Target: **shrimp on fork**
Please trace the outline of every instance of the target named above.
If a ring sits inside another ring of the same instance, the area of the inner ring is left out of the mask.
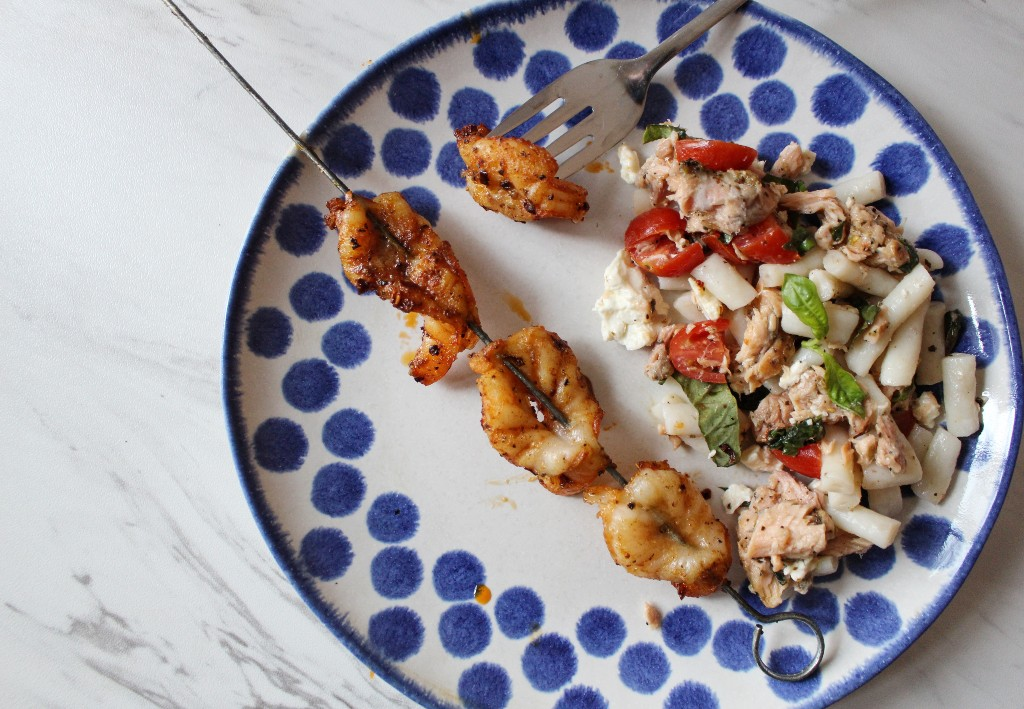
[[[610,462],[598,440],[603,411],[595,398],[590,381],[580,370],[576,356],[565,341],[542,327],[536,326],[523,329],[503,340],[496,340],[470,357],[470,366],[479,376],[477,382],[482,400],[482,425],[493,447],[507,460],[534,473],[549,491],[562,495],[576,494],[588,486]],[[510,372],[506,360],[514,363],[569,421],[561,424],[551,412],[544,410],[519,379]]]
[[[413,210],[399,193],[388,191],[371,200],[349,193],[347,200],[336,198],[327,203],[326,225],[339,233],[338,249],[345,275],[359,293],[372,291],[401,311],[418,313],[423,316],[422,341],[408,369],[417,382],[428,385],[440,380],[449,370],[459,353],[477,344],[477,337],[472,328],[479,320],[475,297],[450,244],[440,238],[425,219]]]

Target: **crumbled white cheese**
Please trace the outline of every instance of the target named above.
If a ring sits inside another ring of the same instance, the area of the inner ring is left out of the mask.
[[[681,389],[672,390],[671,386],[666,384],[670,389],[664,392],[651,408],[651,412],[658,424],[659,434],[684,438],[701,438],[702,434],[699,427],[699,419],[697,410],[685,397]]]
[[[630,351],[650,346],[656,341],[659,330],[668,323],[668,307],[660,292],[646,272],[635,265],[624,250],[620,250],[604,272],[604,292],[595,304],[594,309],[601,317],[601,330],[603,339],[618,341]]]
[[[617,155],[620,165],[620,176],[622,180],[631,185],[636,185],[640,169],[640,164],[639,157],[636,151],[624,144],[620,144],[617,151]]]
[[[941,408],[936,398],[933,393],[927,391],[920,394],[914,401],[912,405],[912,411],[915,419],[923,426],[930,429],[934,427],[941,414]]]
[[[691,295],[694,303],[706,319],[713,320],[722,317],[723,305],[721,301],[706,288],[702,282],[690,277],[689,281],[691,289]]]
[[[753,491],[750,487],[740,484],[734,483],[729,485],[722,495],[722,503],[727,513],[731,514],[734,513],[745,504],[749,504],[752,499]]]

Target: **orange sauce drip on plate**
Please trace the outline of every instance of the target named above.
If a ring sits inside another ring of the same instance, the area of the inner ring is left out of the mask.
[[[492,598],[492,592],[485,584],[477,584],[474,595],[476,601],[482,605],[486,605]]]

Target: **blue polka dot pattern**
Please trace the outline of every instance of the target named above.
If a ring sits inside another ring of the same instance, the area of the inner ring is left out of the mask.
[[[301,426],[287,418],[275,417],[264,422],[256,429],[253,440],[254,455],[257,463],[264,468],[275,473],[291,472],[300,468],[309,450],[308,440]]]
[[[619,675],[622,682],[629,688],[636,692],[643,694],[650,694],[661,688],[669,677],[670,667],[664,652],[656,644],[643,642],[628,647],[619,658]]]
[[[733,65],[743,76],[753,79],[764,79],[774,74],[781,68],[787,53],[786,42],[776,32],[764,27],[754,27],[740,34],[733,45],[732,52]]]
[[[511,697],[511,681],[509,675],[501,666],[490,663],[479,663],[466,670],[460,677],[458,684],[458,696],[467,707],[483,709],[501,709],[507,706]]]
[[[439,634],[442,645],[449,654],[460,658],[467,658],[479,654],[487,647],[491,639],[491,624],[487,614],[474,602],[452,606],[443,612],[439,624]]]
[[[593,688],[585,686],[575,686],[566,690],[555,705],[555,709],[608,709],[609,703],[599,691]]]
[[[421,174],[429,167],[431,159],[431,145],[428,137],[421,131],[413,129],[395,128],[387,132],[382,142],[381,157],[385,169],[394,176],[410,178]]]
[[[736,141],[745,134],[749,126],[749,117],[742,100],[732,94],[720,94],[709,100],[702,107],[700,113],[701,126],[706,136],[717,140]]]
[[[488,92],[472,87],[465,87],[455,92],[450,100],[447,113],[449,124],[453,130],[472,124],[482,124],[492,129],[497,123],[499,108],[494,98]]]
[[[424,639],[424,627],[420,616],[411,609],[400,606],[386,609],[370,617],[368,629],[368,637],[370,641],[385,658],[398,662],[409,659],[421,649]]]
[[[292,204],[285,207],[282,211],[275,233],[276,240],[283,250],[295,256],[303,256],[313,254],[321,248],[327,234],[323,216],[319,208],[306,204]]]
[[[750,96],[750,110],[757,120],[767,125],[776,125],[784,123],[792,117],[796,107],[796,98],[791,88],[783,82],[772,80],[760,84],[753,89]]]
[[[477,586],[485,582],[485,573],[484,566],[476,556],[464,550],[454,550],[441,555],[436,562],[433,569],[433,582],[436,593],[444,601],[461,601],[468,600],[474,597]]]
[[[636,127],[641,128],[652,124],[675,120],[678,108],[677,102],[670,90],[660,83],[652,83],[649,90],[646,104]]]
[[[362,503],[367,488],[362,473],[356,468],[344,463],[332,463],[321,468],[314,479],[311,494],[311,502],[319,512],[332,517],[342,517],[354,513]]]
[[[871,646],[879,646],[891,640],[899,631],[902,623],[898,610],[894,603],[878,592],[865,592],[854,595],[847,600],[844,607],[846,627],[852,637],[863,644]]]
[[[577,639],[585,651],[592,655],[599,657],[609,657],[618,651],[625,639],[627,632],[625,623],[621,616],[612,609],[604,607],[598,607],[589,610],[583,614],[577,623],[576,629]]]
[[[303,563],[312,575],[322,580],[329,581],[339,578],[347,571],[353,560],[353,553],[351,544],[346,536],[337,529],[321,527],[312,530],[303,537],[300,547],[300,552]]]
[[[569,70],[571,66],[570,60],[562,53],[549,50],[542,50],[532,55],[528,62],[524,74],[524,79],[527,89],[532,93],[536,93]]]
[[[326,359],[336,366],[346,369],[354,368],[366,361],[370,355],[372,342],[369,333],[363,325],[353,320],[334,324],[323,336],[321,342],[321,349]]]
[[[606,57],[612,59],[633,59],[643,55],[647,51],[644,47],[634,42],[626,41],[618,43],[607,52]]]
[[[897,207],[891,200],[884,199],[873,203],[873,206],[884,214],[897,225],[901,224],[902,218],[899,210]]]
[[[721,66],[718,61],[708,54],[698,53],[683,59],[678,63],[674,75],[674,80],[681,93],[686,97],[692,99],[702,99],[710,97],[719,90],[724,78],[724,74]]]
[[[460,189],[465,187],[465,179],[461,172],[467,167],[458,151],[455,141],[444,144],[439,151],[435,166],[437,173],[446,184]]]
[[[836,127],[849,125],[857,120],[863,115],[869,100],[867,93],[853,78],[845,74],[836,74],[823,81],[815,88],[811,101],[812,111],[822,124]]]
[[[737,671],[746,671],[752,669],[756,664],[751,650],[753,637],[755,628],[753,624],[742,620],[731,620],[722,624],[715,632],[712,644],[713,654],[719,664],[726,669]]]
[[[343,292],[337,280],[333,277],[325,273],[313,272],[301,277],[292,287],[289,293],[289,300],[297,315],[304,320],[311,321],[326,320],[335,317],[340,311],[343,305]]]
[[[323,159],[333,171],[343,178],[356,178],[365,173],[372,165],[375,155],[374,145],[371,137],[362,127],[352,124],[348,124],[339,128],[327,142],[323,149]]]
[[[822,632],[827,634],[837,627],[840,619],[839,602],[835,594],[828,590],[819,586],[814,586],[805,594],[797,594],[792,601],[792,611],[806,614],[817,622]],[[812,630],[801,622],[793,624],[802,632],[809,634],[813,634]]]
[[[584,0],[569,13],[565,23],[565,33],[572,44],[578,49],[585,51],[597,51],[607,46],[614,38],[618,30],[618,16],[612,8],[602,3]]]
[[[695,655],[705,646],[711,637],[712,629],[711,620],[706,611],[696,606],[690,605],[683,605],[674,609],[663,618],[662,627],[663,640],[668,648],[681,655]]]
[[[855,575],[861,578],[872,580],[881,578],[891,571],[895,564],[895,547],[891,546],[887,548],[873,547],[862,555],[851,555],[844,558],[846,568]]]
[[[494,612],[496,621],[502,633],[510,638],[517,639],[526,637],[535,633],[542,627],[544,620],[544,606],[540,597],[530,588],[520,586],[507,589],[496,600]]]
[[[418,186],[414,186],[402,190],[401,194],[413,209],[415,211],[426,219],[432,226],[436,227],[440,214],[441,205],[439,200],[435,194],[430,190],[426,188]]]
[[[657,39],[659,43],[665,40],[673,33],[687,23],[694,19],[701,11],[701,7],[685,2],[676,2],[668,7],[660,14],[656,26]],[[679,54],[685,55],[700,49],[707,41],[709,35],[705,32]]]
[[[993,362],[998,353],[1001,334],[991,323],[985,320],[976,320],[969,317],[965,319],[964,331],[955,351],[973,355],[976,359],[977,368],[984,368]]]
[[[328,362],[317,359],[307,359],[294,363],[284,377],[282,384],[282,392],[286,401],[296,409],[306,412],[318,411],[330,404],[337,396],[339,389],[339,379],[337,373]]]
[[[372,504],[367,514],[367,525],[371,536],[379,541],[387,543],[396,543],[406,541],[414,536],[418,528],[420,516],[418,508],[411,498],[401,493],[386,493],[377,497]]]
[[[323,428],[322,435],[322,440],[327,450],[339,457],[347,459],[359,458],[367,453],[372,446],[376,434],[372,422],[363,412],[349,408],[337,412],[328,419]]]
[[[516,33],[510,30],[504,29],[485,34],[475,46],[473,52],[474,65],[481,74],[489,79],[502,80],[507,79],[517,73],[525,57],[525,43]]]
[[[433,119],[439,111],[441,91],[440,83],[434,73],[420,67],[411,67],[396,73],[388,90],[388,100],[391,108],[397,115],[412,121],[421,123]]]
[[[767,663],[774,671],[790,674],[801,671],[810,664],[812,657],[808,651],[801,647],[790,646],[780,648],[771,652],[768,657]],[[770,678],[768,682],[771,689],[777,696],[788,701],[795,702],[813,695],[821,685],[821,673],[816,673],[799,682],[791,682]]]
[[[577,671],[577,659],[571,642],[563,636],[552,633],[540,636],[528,644],[522,656],[522,670],[532,687],[540,691],[550,692],[559,689],[570,681]]]
[[[917,193],[927,181],[930,173],[930,166],[924,151],[919,145],[912,143],[897,143],[887,147],[880,152],[872,164],[873,168],[882,172],[885,178],[888,193],[893,196],[902,196]]]
[[[905,524],[901,532],[901,545],[907,556],[915,563],[925,568],[934,570],[948,566],[959,554],[962,541],[962,534],[953,527],[949,520],[937,516],[923,514],[915,516]]]
[[[246,343],[249,350],[255,355],[266,358],[277,358],[286,353],[292,341],[293,331],[290,319],[277,308],[269,307],[262,307],[255,311],[246,322]]]
[[[760,142],[757,147],[759,158],[765,160],[769,165],[777,159],[783,149],[792,142],[800,143],[796,136],[790,133],[780,132],[774,132],[766,135]]]
[[[808,147],[817,156],[813,166],[813,172],[825,178],[832,179],[844,176],[850,172],[855,159],[855,149],[853,145],[847,138],[831,133],[825,133],[817,136],[811,141]]]
[[[951,275],[960,271],[967,266],[974,254],[975,248],[966,229],[962,227],[945,223],[941,223],[932,226],[925,230],[915,242],[916,246],[934,251],[942,257],[944,267],[939,271],[942,276]]]
[[[706,685],[692,681],[688,681],[672,689],[664,705],[664,709],[718,709],[719,703],[715,693]]]
[[[370,569],[371,581],[375,591],[382,597],[390,599],[403,599],[413,594],[421,585],[423,578],[423,565],[415,551],[405,547],[394,546],[383,549],[373,558]]]

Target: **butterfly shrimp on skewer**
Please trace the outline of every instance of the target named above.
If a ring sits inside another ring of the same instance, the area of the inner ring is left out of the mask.
[[[662,462],[638,462],[636,473],[623,489],[604,486],[593,486],[584,493],[585,502],[598,505],[598,514],[604,525],[604,537],[612,558],[628,572],[639,577],[670,581],[682,597],[706,596],[716,591],[723,585],[732,562],[732,555],[727,528],[717,518],[693,480]]]
[[[554,157],[544,148],[521,138],[511,137],[487,138],[488,130],[484,125],[468,125],[455,131],[457,147],[467,167],[463,172],[466,182],[466,189],[475,201],[488,210],[498,212],[518,222],[523,222],[552,218],[581,222],[589,208],[586,189],[575,183],[557,178],[558,164]]]
[[[339,254],[346,277],[361,294],[371,290],[403,312],[415,312],[423,316],[422,341],[409,367],[410,373],[418,382],[428,385],[440,380],[447,372],[460,352],[476,344],[478,338],[471,328],[479,319],[474,294],[450,244],[440,238],[425,219],[414,211],[399,193],[389,192],[370,200],[350,193],[347,200],[336,198],[328,202],[327,225],[339,233]]]
[[[482,401],[482,425],[493,447],[507,460],[534,473],[548,490],[563,495],[576,494],[589,485],[610,462],[598,440],[603,412],[594,395],[590,381],[581,371],[574,353],[565,341],[541,326],[524,328],[503,340],[496,340],[470,358],[470,366],[479,376],[477,382]],[[508,363],[514,364],[558,410],[566,422],[548,410],[509,369]]]

